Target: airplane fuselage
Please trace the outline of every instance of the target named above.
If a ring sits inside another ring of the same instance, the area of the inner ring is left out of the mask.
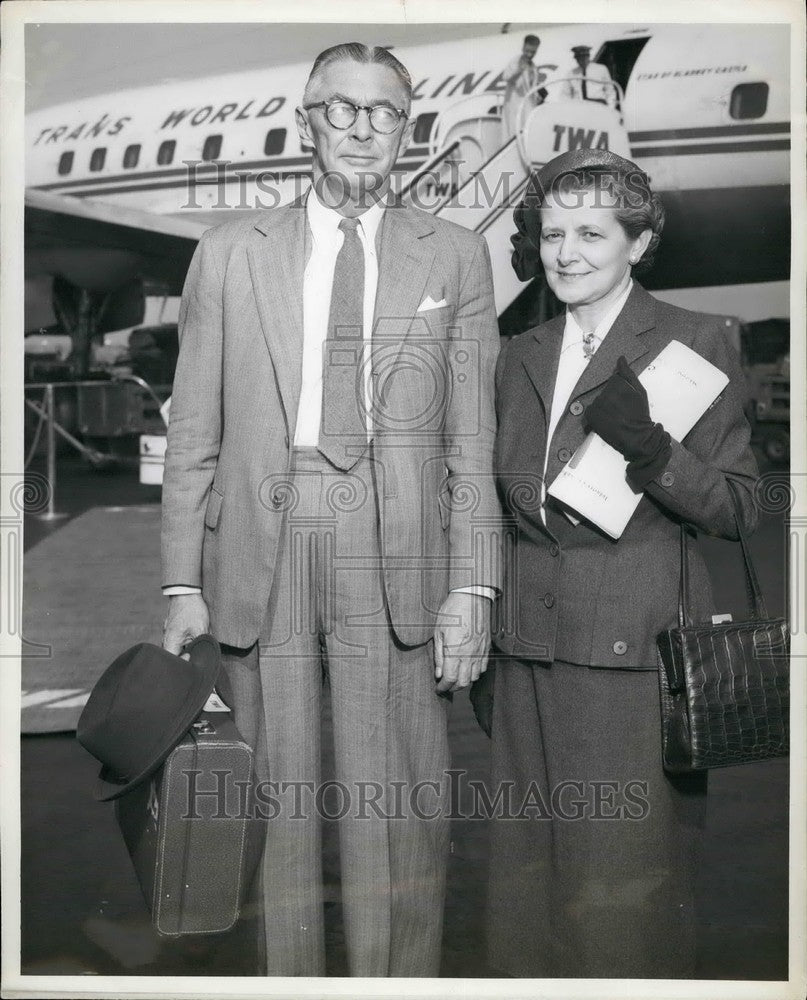
[[[789,274],[789,197],[790,93],[788,74],[789,28],[779,25],[671,25],[613,30],[615,26],[578,25],[539,30],[543,41],[534,60],[547,84],[566,77],[572,68],[571,46],[584,40],[624,90],[621,107],[631,154],[664,198],[668,219],[662,250],[649,287],[672,288],[786,280]],[[309,69],[308,63],[155,85],[50,107],[27,116],[27,187],[165,216],[181,216],[215,224],[240,211],[273,208],[305,190],[311,177],[311,153],[299,142],[294,115]],[[520,50],[521,36],[499,34],[488,37],[395,50],[412,74],[414,88],[412,112],[417,121],[412,144],[395,166],[395,182],[399,187],[435,153],[434,132],[438,119],[461,102],[490,99],[491,111],[498,111],[506,85],[504,67]],[[553,154],[581,146],[610,149],[609,129],[588,129],[558,123],[553,134]]]

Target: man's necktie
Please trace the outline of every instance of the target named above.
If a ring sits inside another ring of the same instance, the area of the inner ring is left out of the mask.
[[[327,338],[323,346],[323,388],[321,422],[318,449],[337,469],[350,470],[367,446],[365,393],[362,375],[364,284],[364,251],[357,231],[358,219],[343,219],[338,226],[345,236],[336,261],[332,290]]]
[[[582,69],[582,100],[588,100],[587,84],[586,75],[586,69],[584,66]]]

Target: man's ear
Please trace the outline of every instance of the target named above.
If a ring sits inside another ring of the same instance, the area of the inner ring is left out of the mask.
[[[402,154],[407,149],[411,142],[415,127],[417,122],[415,117],[410,117],[407,121],[402,133],[400,145],[399,146],[398,155]]]
[[[302,107],[298,106],[295,110],[295,118],[300,141],[303,146],[314,147],[314,141],[311,132],[307,114]]]

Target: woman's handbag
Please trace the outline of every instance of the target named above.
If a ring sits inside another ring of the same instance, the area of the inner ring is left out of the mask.
[[[789,755],[789,630],[786,618],[769,619],[743,531],[734,484],[728,480],[744,560],[751,615],[750,621],[691,624],[688,609],[688,553],[685,527],[681,526],[681,568],[678,609],[678,627],[663,631],[658,638],[663,764],[668,772],[683,773]]]

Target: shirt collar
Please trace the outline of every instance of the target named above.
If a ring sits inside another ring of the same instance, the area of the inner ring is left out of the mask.
[[[594,343],[598,346],[610,330],[624,306],[633,288],[633,281],[631,280],[623,292],[602,319],[593,332]],[[584,333],[570,310],[567,309],[563,348],[571,344],[584,341]]]
[[[333,209],[325,205],[318,197],[313,184],[309,191],[306,206],[308,222],[315,242],[323,238],[332,239],[338,228],[343,216]],[[375,246],[376,237],[386,205],[385,200],[381,199],[359,216],[358,221],[363,232],[367,243],[370,247]]]

